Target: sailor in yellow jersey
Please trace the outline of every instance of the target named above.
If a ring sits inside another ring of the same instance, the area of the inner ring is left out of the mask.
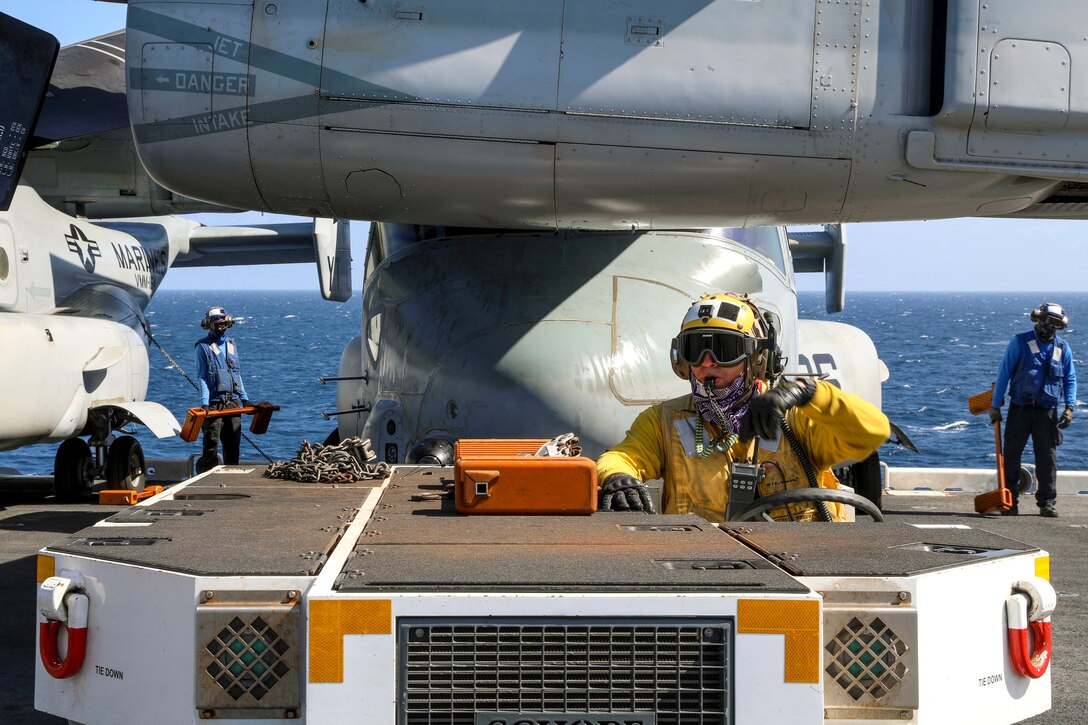
[[[753,464],[742,470],[753,472],[759,497],[786,489],[839,486],[830,466],[863,460],[889,438],[890,426],[887,417],[875,406],[826,382],[809,379],[780,380],[781,359],[773,324],[746,295],[722,293],[700,297],[687,312],[671,348],[671,363],[677,375],[690,381],[692,394],[655,404],[638,415],[623,441],[598,459],[599,510],[629,510],[655,512],[643,481],[663,478],[662,507],[665,514],[695,514],[715,523],[726,519],[733,465]],[[769,511],[775,520],[825,521],[818,504],[799,503]],[[841,506],[831,503],[826,510],[835,521],[845,518]]]

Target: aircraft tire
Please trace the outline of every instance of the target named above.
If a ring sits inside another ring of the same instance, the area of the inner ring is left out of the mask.
[[[109,447],[106,459],[106,480],[108,489],[118,490],[143,491],[146,483],[146,469],[144,455],[140,444],[133,436],[120,436]]]
[[[57,451],[54,466],[54,480],[55,494],[60,501],[69,502],[78,501],[91,490],[94,480],[94,461],[89,444],[81,438],[72,438],[62,442]]]
[[[850,466],[850,482],[856,493],[871,501],[876,507],[882,511],[882,484],[879,454],[875,451],[872,455],[860,462]]]

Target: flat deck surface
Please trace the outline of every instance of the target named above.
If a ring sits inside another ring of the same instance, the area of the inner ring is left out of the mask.
[[[109,517],[109,523],[144,525],[86,528],[50,544],[57,551],[202,576],[243,574],[259,576],[315,575],[353,518],[371,488],[382,483],[370,481],[337,485],[293,482],[264,478],[262,466],[254,468],[232,467],[213,472],[186,487],[178,498],[122,510]]]
[[[959,496],[894,495],[884,497],[884,511],[889,522],[964,525],[992,533],[994,543],[1029,542],[1026,546],[1044,549],[1051,554],[1051,580],[1058,592],[1058,607],[1054,622],[1053,709],[1027,721],[1033,725],[1055,725],[1081,721],[1088,710],[1088,649],[1082,645],[1088,638],[1088,505],[1088,496],[1060,495],[1058,501],[1059,519],[1039,518],[1028,496],[1022,502],[1023,515],[1013,518],[981,518],[973,512],[973,493]],[[0,632],[7,656],[0,663],[0,721],[33,725],[60,725],[64,720],[33,710],[34,637],[35,631],[35,555],[40,548],[51,545],[111,515],[131,516],[124,507],[57,503],[51,494],[51,482],[0,490],[0,583],[11,597],[0,618]],[[276,511],[290,510],[287,516],[316,523],[325,519],[325,511],[313,519],[303,517],[295,504]],[[220,506],[224,499],[189,500],[195,510]],[[347,513],[339,510],[322,525],[339,526],[339,516]],[[345,494],[357,502],[363,501],[365,490]],[[383,509],[379,515],[414,515]],[[339,500],[341,488],[335,488],[329,500]],[[667,517],[652,517],[654,524],[665,524]],[[952,533],[942,532],[940,540],[951,541]],[[393,528],[386,527],[381,536],[393,536]],[[415,543],[403,541],[404,546],[427,545],[421,540]],[[280,522],[268,521],[267,525],[278,530]],[[777,536],[772,529],[766,536]],[[415,536],[423,536],[422,527]],[[652,519],[639,515],[644,522]]]
[[[766,522],[726,524],[724,528],[794,576],[912,576],[968,564],[1035,551],[1038,547],[978,528],[940,528],[924,530],[900,521],[872,522],[867,518],[836,531],[835,538],[828,537],[824,525],[818,523],[784,526]]]
[[[341,591],[497,590],[566,592],[577,591],[732,591],[805,592],[805,588],[735,539],[695,516],[650,516],[639,513],[600,513],[589,516],[506,516],[457,514],[451,496],[431,497],[442,490],[438,469],[398,469],[381,499],[379,511],[369,521],[338,586]]]

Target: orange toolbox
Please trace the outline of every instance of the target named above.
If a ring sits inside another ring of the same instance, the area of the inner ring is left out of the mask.
[[[597,508],[597,469],[594,461],[582,456],[533,456],[550,439],[463,439],[456,442],[454,471],[456,510],[460,513],[507,515],[546,514],[592,514]]]

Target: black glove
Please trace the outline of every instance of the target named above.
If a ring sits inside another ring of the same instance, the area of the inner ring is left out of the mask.
[[[991,407],[989,410],[989,417],[992,424],[1001,423],[1002,417],[1000,408],[996,407]]]
[[[1069,427],[1072,421],[1073,413],[1073,407],[1066,407],[1061,415],[1057,424],[1058,428],[1063,430]]]
[[[255,407],[256,405],[257,404],[247,399],[243,399],[241,402],[242,407]]]
[[[643,511],[651,514],[656,513],[647,486],[632,476],[622,473],[615,473],[608,477],[600,488],[598,500],[598,508],[602,511]]]
[[[214,410],[214,407],[210,404],[205,404],[201,405],[202,409],[206,411],[210,411]]]
[[[775,438],[787,411],[792,407],[808,403],[813,397],[816,387],[814,382],[808,379],[800,379],[781,383],[767,392],[753,396],[750,401],[748,412],[742,420],[739,433],[741,440],[748,440],[757,436],[763,439],[770,440]]]

